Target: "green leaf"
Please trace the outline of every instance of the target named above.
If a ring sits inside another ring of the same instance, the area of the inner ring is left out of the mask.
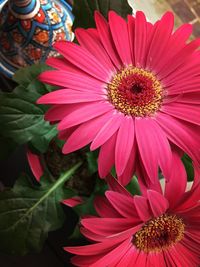
[[[183,158],[182,156],[182,161],[185,167],[187,174],[187,180],[189,181],[193,181],[194,179],[194,169],[191,158],[186,154],[184,154]]]
[[[77,28],[81,27],[82,28],[88,28],[95,27],[94,14],[94,10],[99,10],[102,15],[106,18],[107,18],[109,10],[113,10],[121,16],[125,18],[126,18],[128,14],[132,14],[132,9],[129,5],[127,0],[81,0],[83,1],[78,0],[74,0],[73,9],[73,14],[75,15],[75,19],[73,25],[73,31]]]
[[[45,179],[41,182],[41,186],[34,187],[28,182],[27,177],[21,177],[16,183],[13,189],[11,190],[0,193],[0,250],[7,253],[19,254],[23,255],[29,252],[39,252],[42,248],[44,242],[48,235],[48,232],[55,230],[62,226],[65,216],[60,204],[60,200],[71,197],[75,194],[70,190],[63,187],[64,183],[70,178],[80,165],[81,163],[77,164],[60,177],[57,181],[53,183]]]
[[[41,136],[37,136],[33,138],[30,142],[30,145],[34,147],[36,149],[41,153],[45,153],[47,151],[49,144],[50,140],[52,140],[57,134],[57,128],[55,124],[54,126],[52,126],[50,130],[45,134]]]
[[[94,200],[97,195],[105,196],[105,191],[108,190],[108,186],[106,182],[102,179],[99,179],[97,176],[95,187],[93,193],[88,197],[84,198],[84,200],[83,204],[78,205],[74,207],[74,209],[79,216],[88,215],[95,215],[96,213],[94,206]]]
[[[66,141],[64,140],[60,140],[62,139],[55,138],[55,142],[57,146],[58,146],[61,150],[64,145]]]
[[[88,169],[91,174],[95,174],[93,173],[97,172],[98,168],[97,160],[98,156],[98,152],[96,149],[95,151],[91,151],[86,153],[87,161],[88,165]]]
[[[48,107],[41,105],[36,105],[36,100],[41,96],[47,93],[51,90],[53,90],[53,87],[48,86],[40,82],[37,78],[38,74],[42,72],[44,69],[48,69],[50,68],[42,64],[40,65],[35,65],[19,70],[14,77],[14,80],[21,84],[15,88],[13,92],[9,93],[0,93],[0,122],[1,134],[6,137],[12,138],[16,143],[21,144],[26,143],[32,140],[34,145],[35,143],[37,149],[43,152],[46,146],[45,142],[48,143],[57,132],[55,130],[55,126],[50,125],[48,122],[44,121],[44,114]]]
[[[72,239],[80,239],[82,236],[83,238],[83,236],[80,231],[80,227],[78,222],[74,229],[72,234],[67,238]]]
[[[52,68],[43,63],[39,63],[41,64],[36,64],[31,66],[19,69],[15,74],[14,73],[13,80],[17,83],[26,86],[30,84],[32,81],[36,79],[39,74],[46,70],[48,70],[52,69]],[[46,87],[47,91],[50,91],[54,88],[52,86],[48,85],[43,85]]]
[[[133,177],[130,182],[126,187],[127,190],[133,195],[141,195],[140,187],[136,176],[133,176]]]

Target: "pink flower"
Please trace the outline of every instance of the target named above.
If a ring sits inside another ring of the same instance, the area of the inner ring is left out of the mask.
[[[174,163],[177,167],[173,169],[172,176],[169,182],[165,182],[165,189],[163,193],[161,188],[152,184],[150,189],[142,187],[142,196],[133,196],[112,177],[107,178],[111,191],[106,191],[106,197],[98,197],[95,204],[96,210],[100,217],[95,217],[85,218],[81,220],[81,231],[84,236],[91,240],[93,244],[76,247],[66,247],[65,250],[69,252],[78,255],[72,258],[72,262],[75,266],[88,267],[162,267],[196,267],[200,265],[200,227],[199,223],[200,217],[200,182],[196,180],[190,191],[186,192],[186,188],[187,180],[185,170],[178,156],[173,154],[173,159]]]
[[[100,149],[98,163],[100,177],[105,177],[111,169],[115,165],[120,182],[125,185],[129,182],[135,170],[136,158],[141,162],[152,181],[157,179],[157,174],[159,166],[166,177],[170,176],[172,159],[171,150],[172,144],[184,151],[195,161],[199,161],[200,132],[200,78],[199,73],[200,63],[199,39],[188,43],[188,39],[192,32],[192,25],[186,24],[173,32],[174,20],[173,14],[169,12],[153,25],[147,22],[143,12],[137,12],[136,17],[128,16],[128,22],[110,10],[108,23],[98,12],[95,13],[96,29],[76,29],[76,35],[79,45],[69,42],[59,42],[55,44],[55,49],[65,58],[51,58],[46,63],[58,70],[46,71],[39,76],[41,81],[58,86],[60,89],[42,96],[38,101],[39,104],[51,104],[52,106],[46,114],[46,119],[52,122],[59,122],[58,127],[60,137],[67,141],[63,148],[63,153],[69,153],[79,149],[91,143],[90,150]]]

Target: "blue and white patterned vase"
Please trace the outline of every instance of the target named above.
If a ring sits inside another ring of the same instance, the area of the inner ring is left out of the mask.
[[[0,6],[1,10],[0,19],[0,71],[10,77],[13,75],[16,70],[22,67],[43,61],[48,57],[56,54],[52,47],[53,43],[59,40],[73,40],[73,34],[71,29],[73,21],[73,16],[71,12],[71,6],[64,1],[50,0],[8,0],[4,1],[0,0]]]

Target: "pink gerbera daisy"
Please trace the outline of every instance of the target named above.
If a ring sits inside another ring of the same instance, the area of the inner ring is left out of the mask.
[[[173,33],[174,21],[173,14],[169,12],[153,25],[145,20],[143,12],[137,12],[135,18],[129,15],[127,22],[111,10],[108,23],[98,12],[95,13],[96,29],[77,29],[75,33],[79,44],[67,42],[58,42],[54,47],[65,58],[51,58],[46,63],[58,70],[47,71],[40,75],[40,80],[60,87],[60,89],[43,96],[37,102],[41,104],[53,104],[46,115],[46,119],[53,122],[59,122],[58,127],[60,137],[67,141],[63,148],[63,153],[69,153],[81,148],[90,143],[91,151],[100,148],[98,163],[100,177],[105,177],[114,165],[120,181],[124,185],[129,182],[135,170],[135,158],[139,159],[148,175],[152,180],[156,180],[159,167],[167,178],[171,170],[171,145],[174,144],[189,155],[195,161],[199,161],[200,133],[200,78],[199,74],[200,66],[200,51],[196,50],[200,47],[200,39],[186,43],[192,31],[192,26],[187,23]]]
[[[196,267],[200,265],[200,227],[199,223],[200,217],[200,183],[194,183],[190,191],[186,191],[187,180],[185,170],[178,156],[173,154],[174,163],[176,166],[171,177],[170,182],[166,182],[164,193],[160,190],[154,189],[153,183],[151,189],[145,188],[142,189],[142,196],[133,196],[112,177],[107,178],[111,191],[106,191],[106,197],[98,197],[95,202],[96,210],[100,217],[95,217],[85,218],[81,220],[81,231],[83,235],[93,242],[93,244],[77,247],[66,247],[65,250],[69,252],[78,255],[72,258],[72,262],[75,266],[88,267],[166,267]]]

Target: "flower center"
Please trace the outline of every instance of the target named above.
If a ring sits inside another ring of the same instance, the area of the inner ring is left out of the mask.
[[[184,234],[185,226],[182,220],[175,215],[169,215],[165,214],[149,221],[141,228],[141,230],[136,233],[133,238],[133,242],[134,244],[138,249],[147,253],[150,252],[159,252],[163,250],[167,249],[172,246],[183,238]]]
[[[118,110],[125,114],[137,117],[141,117],[153,115],[160,107],[162,103],[163,95],[163,89],[160,82],[155,75],[148,71],[130,65],[128,67],[121,69],[118,73],[114,75],[111,81],[107,86],[108,99],[114,106]]]

